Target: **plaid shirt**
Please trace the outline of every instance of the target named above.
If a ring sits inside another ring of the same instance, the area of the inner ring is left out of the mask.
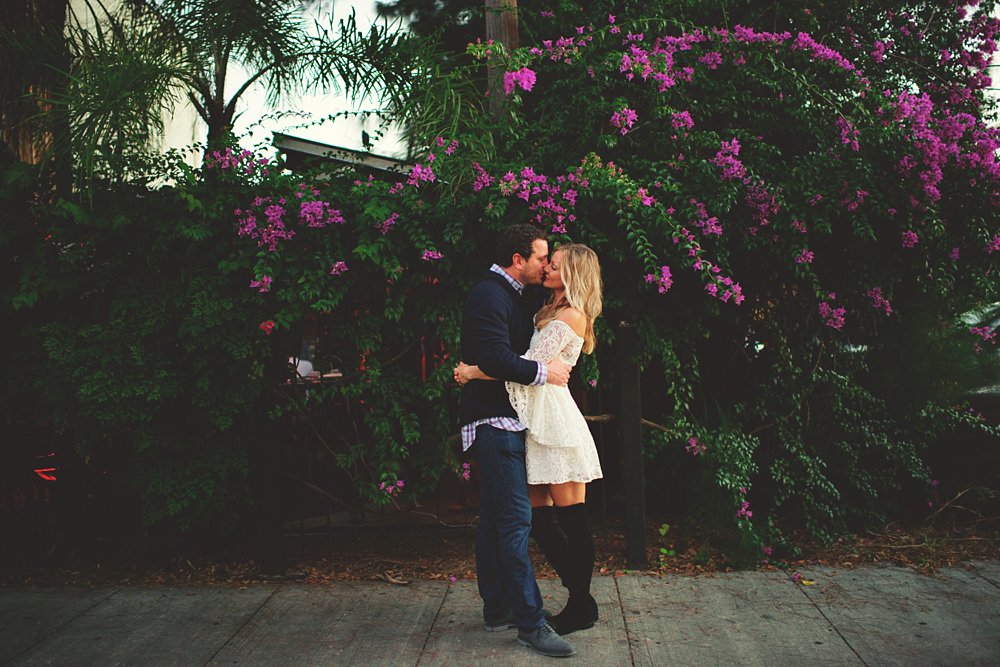
[[[526,426],[515,417],[493,417],[478,420],[462,426],[461,431],[463,447],[463,451],[467,451],[475,441],[477,427],[482,424],[487,424],[502,430],[517,432],[526,430]],[[490,268],[491,271],[503,277],[520,295],[526,286],[510,276],[503,268],[494,263]],[[547,379],[547,364],[539,363],[537,376],[530,386],[545,384]]]

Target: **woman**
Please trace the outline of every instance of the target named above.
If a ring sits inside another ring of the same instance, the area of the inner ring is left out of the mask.
[[[560,636],[592,627],[598,619],[598,606],[589,592],[595,557],[593,539],[585,504],[586,482],[603,477],[592,435],[568,388],[551,385],[529,386],[507,382],[506,387],[519,419],[526,427],[526,464],[532,510],[531,534],[570,593],[563,611],[547,620]],[[567,244],[556,249],[546,270],[543,286],[551,290],[551,295],[535,317],[536,329],[524,358],[546,362],[558,357],[571,367],[575,364],[581,351],[591,353],[595,346],[594,321],[602,311],[602,284],[598,259],[593,250],[581,244]],[[454,374],[461,385],[473,379],[492,380],[477,367],[460,363]]]

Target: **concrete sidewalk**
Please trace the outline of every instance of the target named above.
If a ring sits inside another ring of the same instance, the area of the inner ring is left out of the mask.
[[[67,588],[0,588],[0,664],[23,665],[551,665],[554,661],[515,644],[516,631],[484,633],[475,581],[418,581],[404,587],[385,583],[341,583],[330,585],[264,584],[242,589],[228,587],[71,589]],[[559,664],[606,665],[1000,665],[1000,562],[989,560],[927,576],[897,568],[834,569],[821,566],[801,574],[815,585],[799,585],[782,572],[746,572],[695,577],[631,575],[593,579],[602,618],[593,629],[569,635],[579,654]],[[565,596],[557,581],[540,581],[548,606],[557,610]]]

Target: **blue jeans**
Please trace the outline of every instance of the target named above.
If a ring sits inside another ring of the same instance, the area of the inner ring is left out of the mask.
[[[542,599],[528,554],[528,542],[531,524],[531,511],[525,465],[525,432],[509,432],[483,423],[477,429],[476,438],[470,451],[478,463],[481,480],[481,495],[479,521],[476,534],[476,561],[479,593],[484,603],[484,618],[487,624],[502,618],[508,609],[513,615],[519,630],[530,631],[543,625]]]

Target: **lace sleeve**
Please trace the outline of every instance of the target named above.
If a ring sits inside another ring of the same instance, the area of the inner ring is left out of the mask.
[[[506,387],[511,404],[521,421],[539,444],[556,447],[576,447],[586,440],[580,436],[581,429],[568,428],[568,420],[574,418],[583,424],[582,431],[589,432],[567,388],[552,385],[528,386],[507,382]],[[569,346],[579,341],[571,327],[565,322],[554,320],[537,333],[524,357],[530,360],[547,363],[560,356],[566,362],[567,354],[559,355]]]
[[[570,325],[560,320],[553,320],[540,331],[535,343],[523,356],[529,360],[547,363],[553,360],[571,339],[574,333]]]

